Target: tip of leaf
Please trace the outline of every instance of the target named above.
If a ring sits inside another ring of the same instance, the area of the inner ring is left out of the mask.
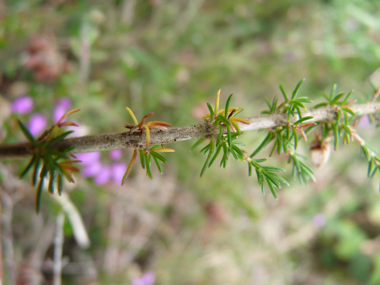
[[[132,118],[136,126],[137,124],[138,126],[138,122],[132,110],[128,107],[126,107],[126,109],[129,114]]]
[[[222,89],[219,89],[216,96],[215,107],[214,113],[216,114],[218,113],[219,105],[221,90]]]

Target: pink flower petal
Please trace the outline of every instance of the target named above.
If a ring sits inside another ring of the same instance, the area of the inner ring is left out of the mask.
[[[326,223],[326,219],[324,215],[320,214],[318,214],[313,217],[313,223],[315,227],[319,228],[323,227]]]
[[[81,160],[84,165],[89,165],[99,161],[100,159],[100,152],[92,152],[90,153],[82,153],[76,154],[76,155],[79,160]]]
[[[37,136],[38,135],[45,129],[47,124],[47,120],[46,117],[41,114],[35,114],[31,115],[28,125],[28,127],[33,136]]]
[[[370,121],[369,117],[368,116],[364,116],[360,118],[358,126],[361,128],[366,128],[370,127],[371,122]]]
[[[82,176],[85,177],[93,177],[97,175],[102,171],[102,167],[103,167],[101,163],[97,161],[96,161],[91,164],[86,166],[81,172]]]
[[[109,157],[113,160],[117,161],[121,159],[122,155],[123,154],[121,150],[113,150],[109,152]]]
[[[30,113],[33,109],[34,106],[32,98],[29,96],[21,96],[11,103],[11,111],[14,113],[23,114]]]
[[[123,177],[127,169],[127,165],[124,163],[116,163],[111,166],[112,171],[112,180],[115,184],[120,185]]]
[[[53,117],[55,122],[56,122],[71,108],[72,104],[70,99],[65,97],[65,98],[60,99],[57,103],[53,111]],[[62,120],[65,121],[65,120],[66,119]]]
[[[94,179],[95,184],[99,185],[103,185],[107,183],[110,180],[111,176],[111,168],[107,166],[103,166],[100,171],[96,176]]]
[[[141,280],[143,280],[145,285],[153,285],[155,282],[155,274],[151,271],[147,271],[149,272],[145,272],[141,278]]]

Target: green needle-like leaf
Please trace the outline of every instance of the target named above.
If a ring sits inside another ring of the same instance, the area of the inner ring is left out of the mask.
[[[47,174],[49,170],[49,166],[48,165],[49,161],[45,158],[47,157],[45,157],[42,169],[39,176],[40,176],[41,179],[44,178]]]
[[[282,177],[276,174],[272,173],[271,173],[273,177],[274,177],[278,180],[282,182],[284,184],[288,186],[289,186],[291,185],[287,182],[289,181],[287,181]]]
[[[223,116],[222,115],[218,115],[217,118],[218,119],[222,122],[225,124],[223,125],[230,126],[231,124],[231,122]]]
[[[267,161],[267,159],[265,158],[261,158],[263,159],[253,159],[252,162],[254,163],[258,163],[256,164]]]
[[[352,134],[351,130],[349,129],[347,125],[343,124],[342,125],[342,126],[347,133],[351,136]]]
[[[305,108],[304,104],[301,104],[303,103],[296,101],[298,100],[292,100],[288,103],[299,107],[306,109]]]
[[[50,177],[49,184],[48,188],[50,193],[54,194],[54,182],[56,174],[56,171],[52,170],[50,170]]]
[[[377,170],[379,170],[380,172],[380,170],[379,166],[376,166],[373,170],[369,177],[372,178],[373,178],[373,177]]]
[[[333,105],[333,104],[337,104],[340,98],[342,98],[345,94],[343,93],[341,93],[337,95],[332,99],[334,100],[331,100],[330,104]]]
[[[62,195],[63,187],[63,179],[61,174],[58,174],[57,180],[57,184],[58,192],[60,196]]]
[[[152,151],[151,150],[150,154],[158,159],[164,163],[168,162],[167,161],[166,158],[165,158],[160,154],[156,152]]]
[[[30,132],[29,130],[22,121],[18,120],[18,123],[21,129],[21,130],[30,143],[32,143],[34,145],[36,143],[36,139],[34,137]]]
[[[330,103],[332,101],[334,97],[336,92],[337,84],[334,84],[332,87],[329,98]]]
[[[230,115],[230,118],[235,117],[239,114],[244,111],[244,108],[239,108],[241,109],[235,110],[237,111],[233,113],[231,117],[231,113]]]
[[[324,103],[320,103],[316,105],[313,107],[311,108],[313,109],[322,108],[320,107],[325,107],[329,104],[326,102],[322,102]]]
[[[231,148],[231,152],[235,159],[238,160],[239,160],[239,156],[238,155],[233,148]]]
[[[32,179],[32,183],[34,187],[35,186],[37,182],[39,172],[42,160],[40,157],[37,157],[36,163],[35,164],[34,171]]]
[[[241,130],[237,122],[233,121],[230,121],[231,123],[235,128],[238,134],[241,134]]]
[[[244,154],[242,150],[237,146],[233,143],[232,145],[232,149],[237,153],[240,158],[240,159],[244,160]]]
[[[267,136],[264,139],[254,152],[250,155],[250,158],[253,158],[259,151],[273,140],[274,136],[275,135],[271,132],[268,132]]]
[[[140,149],[139,148],[140,158],[140,162],[143,169],[145,169],[145,154],[144,150]]]
[[[220,145],[218,146],[214,155],[210,161],[210,162],[208,166],[208,167],[212,167],[211,166],[218,156],[222,148],[222,144],[218,144]]]
[[[285,172],[286,170],[282,168],[270,166],[261,166],[264,170],[274,172]]]
[[[308,117],[304,117],[300,119],[293,123],[293,125],[297,125],[303,122],[308,120],[313,119],[313,116],[306,116]]]
[[[152,156],[158,169],[161,174],[163,173],[162,170],[160,163],[160,161],[154,156]]]
[[[374,164],[372,160],[371,161],[370,160],[368,164],[367,177],[370,177],[373,169]]]
[[[149,154],[145,154],[146,164],[146,171],[147,177],[148,175],[150,179],[152,179],[151,164],[151,155]]]
[[[270,178],[269,180],[267,176],[266,179],[266,180],[269,187],[271,191],[271,192],[275,199],[277,199],[277,196],[272,184],[270,180]]]
[[[228,144],[231,148],[232,142],[231,130],[230,128],[227,124],[226,126],[227,130],[227,138]]]
[[[201,171],[200,177],[202,177],[203,174],[207,168],[207,167],[212,156],[214,152],[215,148],[215,142],[216,141],[212,140],[210,142],[210,148],[207,158],[203,167]]]
[[[261,186],[262,194],[265,194],[265,189],[263,181],[263,175],[256,167],[255,171],[256,170],[257,179],[260,186]]]
[[[277,149],[278,155],[280,155],[283,147],[283,143],[281,135],[278,133],[277,134]]]
[[[276,95],[273,100],[271,110],[270,110],[272,114],[277,110],[277,108],[278,96]]]
[[[191,148],[191,150],[195,150],[194,149],[205,141],[206,141],[206,138],[200,138]]]
[[[210,142],[209,144],[205,146],[205,147],[200,150],[200,153],[204,153],[204,154],[209,151],[210,147]]]
[[[228,111],[230,102],[233,95],[232,93],[228,98],[226,102],[225,111],[225,117],[227,120],[228,115]]]
[[[207,103],[207,107],[208,107],[210,113],[210,117],[211,119],[214,118],[214,111],[212,107],[209,103]]]
[[[36,200],[35,209],[37,214],[38,214],[40,210],[41,198],[42,193],[43,189],[44,182],[44,178],[41,178],[40,183],[39,181],[38,189],[36,195]]]
[[[370,155],[367,147],[363,145],[364,146],[361,146],[362,149],[367,159],[367,161],[371,161],[371,156]]]
[[[346,112],[347,113],[348,113],[352,116],[356,116],[355,112],[351,109],[347,107],[343,107],[342,110]]]
[[[338,146],[339,142],[339,130],[336,124],[332,124],[332,128],[334,137],[334,150],[336,150]]]
[[[252,176],[252,165],[249,161],[248,164],[248,176]]]
[[[220,124],[219,127],[220,129],[216,144],[216,146],[220,146],[219,145],[223,137],[223,128]]]
[[[346,96],[342,103],[344,105],[345,105],[350,97],[354,90],[351,90]]]
[[[21,179],[28,173],[31,168],[35,163],[37,160],[37,155],[33,155],[32,159],[30,161],[26,167],[20,175],[20,179]]]
[[[288,99],[288,97],[282,85],[279,85],[279,87],[284,98],[284,101],[286,102],[290,101]]]
[[[272,111],[272,104],[268,98],[266,96],[265,100],[269,108],[269,113],[268,113],[269,115]]]
[[[278,140],[276,139],[274,143],[273,147],[270,153],[269,157],[271,157],[274,153],[277,148],[278,144]]]
[[[298,137],[297,130],[294,128],[292,128],[293,135],[294,141],[294,149],[296,150],[298,146]]]
[[[63,140],[64,139],[69,135],[75,132],[73,131],[68,131],[56,137],[52,140],[51,141],[49,145],[52,145],[59,141]]]
[[[129,174],[135,162],[137,154],[137,150],[135,149],[131,160],[125,173],[122,179],[121,184],[122,185],[123,185],[125,180]]]
[[[299,81],[297,85],[292,94],[291,100],[292,98],[292,100],[296,98],[298,94],[299,90],[301,86],[305,80],[305,78],[303,78],[303,79]]]

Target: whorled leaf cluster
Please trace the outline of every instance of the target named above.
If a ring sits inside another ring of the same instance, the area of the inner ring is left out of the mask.
[[[44,186],[45,180],[49,175],[48,190],[50,193],[54,194],[55,182],[60,196],[63,189],[63,177],[70,182],[75,182],[72,176],[72,172],[79,172],[79,169],[74,164],[82,161],[76,159],[74,155],[69,152],[73,152],[74,146],[63,151],[54,150],[54,145],[75,131],[64,131],[62,127],[71,126],[79,126],[73,122],[62,121],[67,117],[73,113],[78,112],[79,108],[66,113],[59,119],[57,123],[43,133],[40,137],[36,139],[25,125],[18,119],[18,123],[23,133],[29,142],[30,144],[29,151],[33,156],[26,167],[19,176],[22,178],[33,168],[32,184],[34,186],[38,184],[36,196],[36,212],[38,213],[40,209],[41,196]]]

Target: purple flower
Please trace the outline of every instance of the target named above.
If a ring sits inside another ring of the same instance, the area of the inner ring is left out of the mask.
[[[29,96],[22,96],[18,98],[11,104],[11,110],[13,113],[24,114],[29,113],[33,110],[33,106],[34,107],[32,98]]]
[[[116,163],[111,166],[112,172],[112,179],[115,184],[120,185],[123,177],[127,169],[127,165],[124,163]]]
[[[326,219],[324,215],[322,214],[318,214],[313,217],[313,223],[315,227],[319,228],[323,227],[326,223]]]
[[[100,152],[92,152],[90,153],[82,153],[76,154],[76,155],[79,160],[81,160],[84,165],[89,165],[95,163],[93,162],[98,162],[100,158]]]
[[[41,114],[32,114],[29,121],[28,125],[29,131],[33,134],[31,135],[36,136],[39,134],[44,130],[47,124],[47,120],[46,117]]]
[[[70,99],[68,98],[61,98],[57,103],[53,111],[53,117],[55,122],[59,122],[57,121],[71,108],[72,104]]]
[[[149,271],[145,273],[139,278],[137,278],[132,281],[132,285],[153,285],[155,282],[155,274],[153,272]]]
[[[111,176],[111,168],[108,166],[103,166],[100,170],[100,172],[95,176],[94,180],[95,184],[99,185],[103,185],[107,183],[110,180]]]
[[[81,172],[82,176],[85,177],[93,177],[97,175],[101,172],[103,167],[101,163],[99,161],[95,161],[85,167]]]
[[[117,149],[118,150],[113,150],[109,152],[109,156],[112,160],[117,161],[121,159],[122,155],[122,151]]]
[[[364,116],[360,118],[358,126],[361,128],[367,128],[369,127],[371,123],[369,118],[368,116]]]

